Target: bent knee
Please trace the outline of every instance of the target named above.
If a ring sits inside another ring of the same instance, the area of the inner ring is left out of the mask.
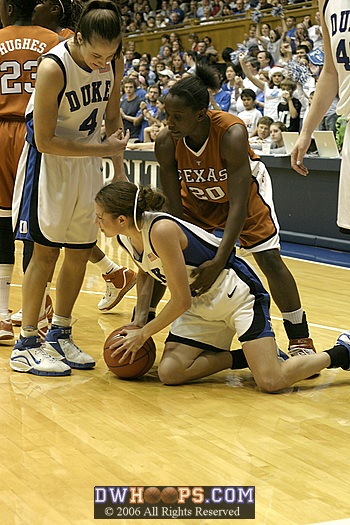
[[[158,375],[161,382],[166,385],[173,386],[183,384],[185,381],[185,376],[181,371],[178,366],[176,366],[172,359],[165,358],[159,363],[158,370]]]
[[[276,393],[280,391],[288,386],[285,382],[282,376],[278,375],[278,376],[263,375],[257,378],[254,378],[258,387],[268,393]]]

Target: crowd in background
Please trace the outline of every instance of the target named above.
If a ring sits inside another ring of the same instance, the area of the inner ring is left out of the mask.
[[[221,16],[225,7],[237,15],[241,12],[248,16],[246,9],[254,10],[248,32],[237,46],[218,49],[209,34],[201,39],[196,33],[190,33],[185,37],[174,30],[160,34],[159,51],[155,57],[136,48],[133,41],[129,40],[124,50],[124,72],[122,104],[124,126],[131,131],[132,143],[152,143],[162,126],[166,124],[164,112],[164,97],[172,85],[185,75],[194,73],[198,64],[214,67],[220,79],[221,88],[210,96],[210,108],[225,111],[238,116],[245,122],[253,149],[260,150],[266,142],[276,154],[285,152],[282,136],[282,131],[300,131],[304,119],[312,102],[313,93],[323,65],[323,42],[319,11],[313,21],[309,15],[299,22],[290,12],[283,10],[283,5],[296,2],[279,2],[277,6],[264,2],[238,0],[234,2],[194,1],[181,3],[169,0],[161,2],[154,16],[170,14],[175,10],[183,11],[182,21],[194,16],[201,19],[202,10],[209,8],[212,16]],[[337,99],[335,99],[319,129],[333,131],[340,150],[346,118],[336,116]],[[135,13],[144,13],[148,19],[154,12],[149,7],[148,1],[122,2],[124,21],[129,20],[131,4]],[[264,20],[263,9],[277,20],[273,27]],[[155,100],[155,90],[159,96]]]

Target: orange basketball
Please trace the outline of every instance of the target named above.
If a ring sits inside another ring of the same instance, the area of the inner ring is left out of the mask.
[[[109,370],[114,373],[117,377],[127,379],[132,379],[140,377],[148,372],[155,362],[156,354],[156,349],[155,344],[152,338],[149,338],[139,350],[136,354],[134,362],[131,364],[126,361],[119,363],[119,361],[123,355],[119,353],[116,357],[112,358],[111,354],[115,349],[110,350],[110,346],[117,338],[122,337],[119,329],[116,329],[108,336],[104,344],[104,359]]]

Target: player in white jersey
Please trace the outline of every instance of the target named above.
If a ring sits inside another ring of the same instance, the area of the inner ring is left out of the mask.
[[[191,380],[202,378],[222,370],[249,366],[259,387],[268,392],[276,392],[312,375],[327,367],[339,367],[350,369],[350,348],[339,338],[335,347],[324,352],[297,356],[292,359],[279,360],[273,331],[271,327],[269,310],[270,298],[251,265],[231,252],[225,266],[207,292],[197,296],[191,288],[193,270],[214,256],[222,240],[198,227],[168,214],[159,212],[165,201],[164,195],[150,188],[140,188],[129,182],[120,181],[104,187],[98,193],[95,200],[96,219],[102,232],[108,237],[116,235],[119,242],[129,253],[140,269],[137,283],[138,297],[134,321],[122,329],[123,336],[110,346],[115,349],[113,356],[121,355],[120,362],[134,360],[136,353],[149,337],[171,325],[170,331],[158,369],[159,376],[162,382],[169,385],[183,384]],[[155,318],[147,323],[147,315],[155,279],[167,285],[170,293],[170,300]],[[230,351],[230,346],[235,332],[244,350]]]
[[[97,237],[97,228],[94,222],[94,196],[102,185],[102,156],[120,156],[127,144],[128,134],[122,139],[119,109],[120,84],[123,68],[121,49],[121,17],[115,2],[108,0],[91,0],[85,7],[78,22],[74,38],[60,44],[51,50],[41,61],[38,68],[35,90],[27,109],[27,140],[19,165],[14,200],[14,222],[17,239],[34,241],[34,253],[24,276],[22,292],[22,324],[21,335],[12,352],[10,364],[14,370],[42,375],[69,375],[72,368],[87,369],[94,367],[94,359],[79,349],[71,338],[71,313],[84,277],[86,265]],[[57,282],[57,302],[51,326],[42,348],[37,327],[38,317],[48,278],[55,266],[61,247],[65,247],[65,256]],[[100,132],[104,117],[108,138],[101,144]]]
[[[350,14],[349,9],[350,5],[348,0],[319,0],[319,5],[324,41],[325,63],[316,88],[312,104],[303,125],[300,136],[292,153],[291,159],[293,168],[302,175],[308,175],[308,170],[303,164],[303,158],[309,146],[313,132],[319,124],[335,97],[339,95],[337,114],[350,118]],[[337,223],[342,233],[350,233],[350,120],[345,133],[342,155],[338,200],[338,212]]]

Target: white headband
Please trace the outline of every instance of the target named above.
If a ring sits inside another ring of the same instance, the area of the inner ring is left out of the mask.
[[[138,227],[137,220],[137,211],[138,197],[140,192],[140,188],[139,186],[136,192],[134,203],[133,212],[134,223],[136,228],[138,232],[141,232],[141,228]]]

